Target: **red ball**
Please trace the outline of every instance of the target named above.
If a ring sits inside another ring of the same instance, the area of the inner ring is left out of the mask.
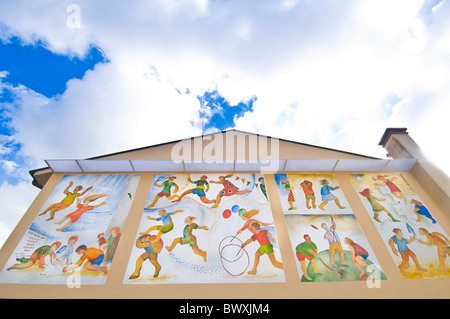
[[[232,213],[230,209],[225,209],[227,210],[223,211],[223,216],[224,218],[228,218],[230,217]]]

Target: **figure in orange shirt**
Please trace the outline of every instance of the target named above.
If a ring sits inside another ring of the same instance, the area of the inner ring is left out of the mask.
[[[84,268],[89,271],[101,271],[106,276],[108,272],[107,267],[101,266],[104,258],[104,254],[102,250],[95,248],[89,248],[85,245],[80,245],[75,251],[76,253],[81,255],[81,256],[77,263],[71,266],[63,268],[63,272],[71,271],[79,267],[86,261]]]

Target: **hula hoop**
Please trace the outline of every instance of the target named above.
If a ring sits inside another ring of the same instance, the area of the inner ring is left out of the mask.
[[[242,253],[240,256],[233,260],[229,260],[223,257],[222,253],[223,249],[223,248],[221,249],[222,244],[225,239],[230,238],[237,239],[241,244],[241,245],[243,244],[241,240],[235,236],[227,236],[223,238],[219,244],[219,254],[221,258],[228,262],[234,262],[238,260],[242,257]]]
[[[247,261],[248,259],[247,265],[243,271],[241,273],[237,274],[233,274],[227,270],[223,262],[224,259],[227,260],[221,256],[224,249],[225,248],[229,246],[235,246],[241,248],[241,246],[236,244],[227,244],[229,245],[225,245],[220,252],[221,259],[221,263],[224,270],[230,275],[236,277],[234,276],[239,276],[243,274],[248,268],[250,264],[250,258],[247,251],[243,248],[241,249],[247,256]],[[241,258],[243,254],[237,259],[237,260]]]

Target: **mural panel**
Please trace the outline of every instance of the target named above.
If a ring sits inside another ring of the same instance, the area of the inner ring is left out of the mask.
[[[159,174],[154,176],[130,258],[124,280],[126,284],[226,283],[273,282],[285,282],[285,277],[268,196],[263,175],[253,174]]]
[[[1,283],[61,284],[73,285],[92,284],[104,284],[120,238],[121,232],[129,212],[141,175],[115,174],[97,174],[95,175],[64,175],[59,182],[9,259],[0,275]]]
[[[302,282],[336,282],[343,281],[382,280],[386,279],[373,251],[334,176],[330,174],[275,174],[275,179],[286,220],[293,251],[296,257],[297,266]]]
[[[449,238],[427,207],[400,173],[381,174],[349,174],[352,183],[366,209],[373,221],[404,278],[408,279],[442,277],[450,277],[450,271],[447,267],[446,259],[450,254],[450,243]]]

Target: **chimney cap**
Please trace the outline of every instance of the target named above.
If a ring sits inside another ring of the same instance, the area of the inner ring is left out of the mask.
[[[378,145],[380,145],[383,147],[384,147],[391,134],[408,134],[407,129],[408,128],[387,128],[384,133]]]

